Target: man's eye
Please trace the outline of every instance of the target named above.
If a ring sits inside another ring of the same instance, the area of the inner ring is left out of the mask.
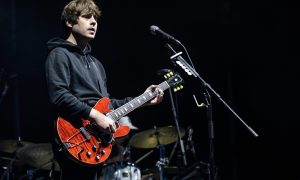
[[[88,15],[82,15],[83,18],[88,19],[92,18],[93,16],[92,14]],[[97,19],[94,15],[94,19],[97,21]]]
[[[85,14],[81,15],[83,18],[91,18],[92,16],[92,14]]]
[[[92,17],[91,15],[83,15],[85,16],[81,16],[88,19]]]

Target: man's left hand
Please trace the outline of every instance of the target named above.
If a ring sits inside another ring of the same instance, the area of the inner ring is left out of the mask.
[[[156,97],[150,100],[146,105],[151,105],[160,104],[158,103],[162,102],[164,93],[162,89],[158,88],[157,89],[157,85],[152,85],[148,87],[145,92],[149,91],[156,92]]]

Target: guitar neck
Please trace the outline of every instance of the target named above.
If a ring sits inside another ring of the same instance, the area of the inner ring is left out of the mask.
[[[150,91],[147,91],[122,106],[107,114],[107,116],[116,121],[125,116],[129,113],[143,105],[147,102],[153,98],[157,95],[157,92],[155,90],[154,92]],[[165,81],[161,83],[158,86],[156,86],[164,91],[170,87],[168,83]]]

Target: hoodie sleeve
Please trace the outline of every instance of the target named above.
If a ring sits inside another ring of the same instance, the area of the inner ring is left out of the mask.
[[[61,116],[68,119],[68,118],[75,119],[81,118],[88,119],[90,112],[92,108],[85,103],[81,101],[71,93],[69,89],[70,83],[70,79],[69,60],[65,53],[57,48],[51,51],[48,56],[46,60],[45,68],[47,84],[48,91],[50,102]]]

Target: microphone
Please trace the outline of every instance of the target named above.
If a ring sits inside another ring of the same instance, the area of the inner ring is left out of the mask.
[[[176,44],[181,44],[181,42],[180,41],[176,39],[172,36],[162,30],[158,27],[154,25],[152,25],[151,24],[150,29],[151,34],[155,35],[159,35],[158,34],[164,38],[170,41],[175,43]]]

